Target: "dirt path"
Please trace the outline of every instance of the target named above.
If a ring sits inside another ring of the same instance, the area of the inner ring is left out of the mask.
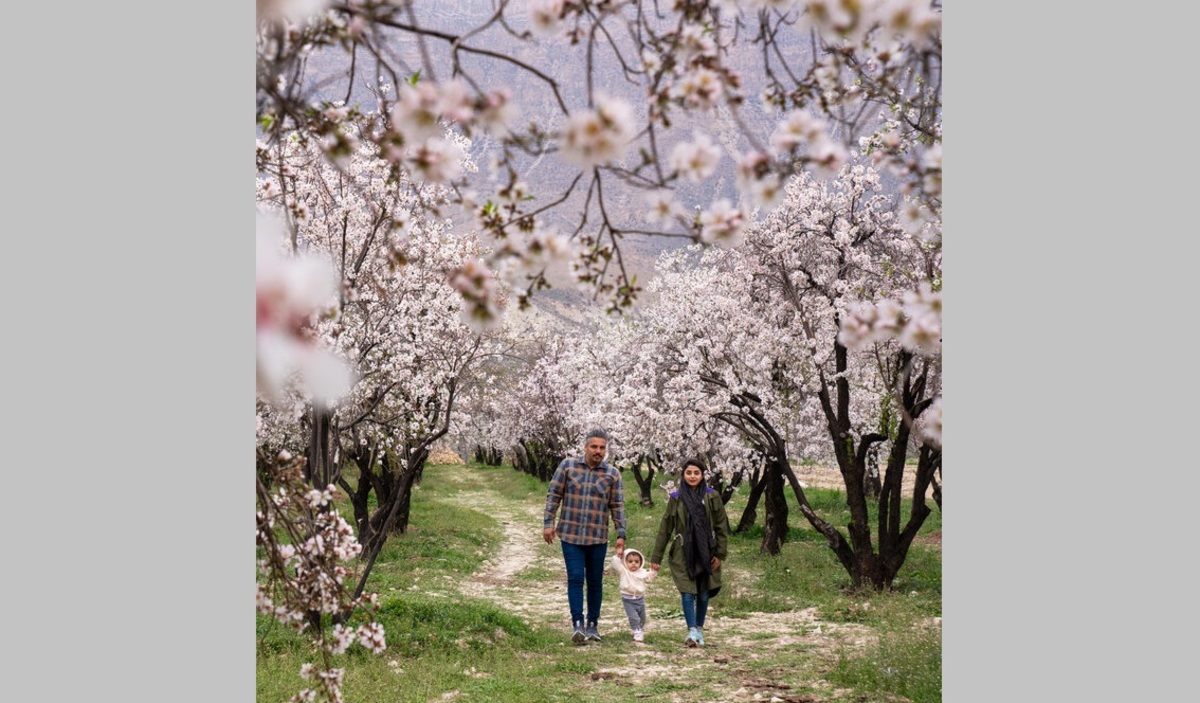
[[[464,594],[492,601],[504,605],[507,610],[529,621],[541,624],[557,624],[570,618],[563,615],[564,604],[547,596],[556,584],[518,579],[517,576],[534,568],[551,573],[562,569],[561,557],[553,558],[539,548],[542,513],[540,506],[531,506],[519,513],[515,505],[494,491],[475,488],[459,494],[457,504],[490,515],[501,523],[503,530],[503,541],[468,580],[461,584]]]
[[[666,680],[681,683],[680,693],[654,699],[684,702],[695,698],[685,685],[701,679],[720,696],[712,701],[815,701],[839,697],[829,684],[819,680],[810,682],[816,689],[827,688],[830,695],[817,699],[788,692],[792,689],[772,678],[770,665],[782,650],[799,650],[818,669],[817,663],[836,659],[838,648],[861,648],[873,641],[873,631],[859,625],[822,622],[813,608],[783,613],[756,613],[744,618],[724,618],[711,614],[705,630],[714,642],[702,650],[682,647],[684,632],[680,620],[655,620],[653,607],[645,644],[624,643],[610,648],[613,663],[591,674],[591,680],[616,680],[634,687],[643,687]],[[460,492],[455,503],[494,516],[503,526],[503,541],[471,577],[458,585],[464,595],[489,600],[530,622],[562,629],[565,641],[570,626],[561,585],[563,566],[561,556],[541,542],[541,505],[524,506],[513,503],[494,491],[474,486]],[[615,585],[606,577],[606,639],[624,640],[628,633],[623,612],[609,601],[616,596]],[[735,573],[730,574],[733,583],[740,582]]]

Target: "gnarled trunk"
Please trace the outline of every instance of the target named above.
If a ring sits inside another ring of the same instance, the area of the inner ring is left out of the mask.
[[[639,456],[631,468],[632,473],[639,488],[639,495],[640,505],[652,508],[654,505],[652,497],[653,479],[656,472],[654,466],[653,459],[649,456],[644,454]],[[647,465],[647,475],[643,477],[640,467],[644,460]]]
[[[783,475],[779,464],[781,456],[777,456],[767,462],[764,474],[765,490],[763,502],[765,507],[764,532],[759,553],[774,555],[778,555],[787,536],[787,527],[788,507],[783,488]],[[781,459],[787,461],[784,454]]]
[[[766,487],[766,477],[765,464],[752,474],[750,480],[751,487],[747,502],[734,533],[743,533],[755,524],[757,517],[757,506]]]

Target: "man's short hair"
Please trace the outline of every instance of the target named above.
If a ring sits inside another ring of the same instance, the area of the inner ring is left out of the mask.
[[[587,432],[585,439],[585,444],[589,442],[593,438],[602,438],[606,443],[610,440],[608,434],[603,429],[595,428]]]

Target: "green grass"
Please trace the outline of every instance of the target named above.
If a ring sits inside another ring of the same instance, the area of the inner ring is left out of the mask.
[[[940,629],[917,627],[885,631],[878,644],[864,653],[841,652],[834,670],[827,676],[833,684],[861,691],[884,692],[905,696],[915,703],[937,703],[941,701],[941,663],[942,653]]]
[[[720,697],[732,677],[748,680],[788,682],[791,695],[809,695],[814,701],[885,700],[940,701],[940,629],[926,629],[919,625],[941,615],[941,554],[936,544],[914,543],[892,593],[855,593],[849,589],[849,578],[821,536],[802,517],[789,493],[789,534],[779,556],[760,556],[762,509],[757,527],[730,539],[724,590],[710,605],[710,616],[752,622],[755,615],[812,609],[825,624],[869,628],[876,635],[865,648],[815,651],[816,644],[778,645],[778,635],[764,632],[747,638],[747,647],[767,647],[771,657],[747,657],[718,643],[702,654],[709,660],[687,684],[661,676],[635,685],[599,672],[620,663],[633,649],[619,605],[609,610],[615,581],[606,576],[606,642],[601,646],[575,647],[567,643],[561,627],[525,621],[490,602],[455,595],[455,584],[467,578],[504,539],[499,521],[462,503],[477,489],[491,490],[517,505],[541,505],[546,485],[507,466],[429,466],[414,494],[409,532],[390,538],[373,571],[367,589],[380,594],[379,620],[386,628],[388,648],[380,657],[353,647],[333,661],[347,670],[344,693],[347,703],[430,701],[456,691],[456,701],[538,702],[573,701],[604,703],[675,699],[708,700]],[[297,674],[302,663],[319,660],[307,638],[257,616],[257,700],[261,703],[282,703],[307,685]],[[680,642],[684,630],[679,601],[666,568],[646,597],[652,623],[645,645],[669,664],[683,656]],[[650,555],[667,496],[659,489],[652,509],[636,503],[636,486],[630,477],[626,487],[627,545]],[[821,516],[843,529],[848,517],[840,491],[809,489],[805,494]],[[563,573],[538,566],[517,574],[518,583],[555,583]],[[744,487],[727,505],[731,523],[737,523],[747,495]],[[920,532],[925,535],[942,528],[936,506]],[[822,679],[854,692],[849,698],[831,696],[829,687],[815,684]],[[711,663],[718,654],[737,663]]]

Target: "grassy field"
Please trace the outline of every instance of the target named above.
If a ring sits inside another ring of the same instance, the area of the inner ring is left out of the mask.
[[[678,596],[665,569],[646,597],[651,618],[644,645],[632,643],[613,575],[606,576],[601,643],[578,647],[569,644],[564,574],[560,548],[542,543],[540,514],[546,485],[506,467],[431,465],[414,495],[410,531],[389,541],[378,561],[368,588],[380,595],[383,605],[379,618],[387,632],[388,650],[377,656],[353,647],[335,663],[346,668],[345,699],[350,703],[428,701],[757,701],[912,701],[922,703],[941,700],[941,589],[940,512],[934,508],[890,593],[849,592],[849,579],[823,540],[791,504],[788,541],[777,557],[760,556],[761,527],[731,538],[725,589],[711,602],[705,649],[686,650]],[[257,700],[264,703],[284,702],[305,686],[298,672],[302,663],[316,659],[307,640],[262,617],[258,617]],[[661,494],[652,509],[627,501],[628,545],[649,553],[666,498]],[[820,515],[842,527],[849,519],[839,491],[814,489],[805,492]],[[726,506],[735,525],[745,501],[744,491]],[[507,557],[518,569],[496,571],[496,560]],[[627,500],[636,496],[636,483],[628,480]]]

